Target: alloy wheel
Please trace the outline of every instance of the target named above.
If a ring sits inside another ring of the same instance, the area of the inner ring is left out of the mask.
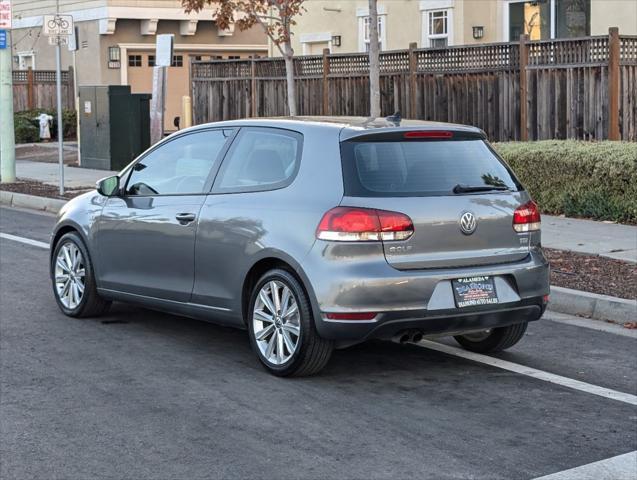
[[[74,243],[69,241],[63,244],[59,250],[56,258],[55,269],[55,280],[56,292],[59,300],[65,308],[72,310],[76,308],[80,303],[83,297],[85,288],[85,266],[83,257],[81,251]]]
[[[294,354],[299,346],[300,334],[300,315],[297,302],[293,292],[285,283],[275,280],[271,280],[262,286],[254,305],[252,318],[254,334],[257,346],[265,359],[270,363],[276,365],[281,365],[287,362]]]

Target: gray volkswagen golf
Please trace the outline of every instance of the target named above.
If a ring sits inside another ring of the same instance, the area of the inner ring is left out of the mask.
[[[95,190],[68,202],[61,211],[52,235],[50,269],[54,295],[63,313],[76,318],[103,315],[112,301],[131,302],[150,308],[247,329],[254,353],[269,372],[280,376],[313,374],[324,368],[333,350],[374,338],[418,341],[424,336],[453,336],[467,350],[492,353],[513,346],[523,337],[529,321],[539,320],[545,309],[549,292],[549,268],[540,246],[540,216],[536,205],[512,172],[488,144],[481,129],[458,125],[383,119],[311,118],[240,120],[203,125],[178,132],[148,150],[116,176],[102,179]]]

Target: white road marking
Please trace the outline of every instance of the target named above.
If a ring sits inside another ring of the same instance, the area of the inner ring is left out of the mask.
[[[18,242],[37,247],[49,250],[49,244],[44,242],[39,241],[23,237],[13,235],[4,233],[0,233],[0,238],[2,238]]]
[[[637,476],[637,451],[628,453],[578,467],[534,479],[536,480],[634,480]]]
[[[566,387],[633,405],[637,407],[637,396],[561,376],[530,367],[472,352],[448,345],[427,340],[423,340],[415,345],[463,358],[495,367]]]

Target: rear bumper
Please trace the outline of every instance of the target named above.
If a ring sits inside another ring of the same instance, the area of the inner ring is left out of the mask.
[[[316,327],[321,337],[348,342],[355,342],[373,338],[388,338],[405,329],[418,329],[426,335],[451,334],[510,325],[539,319],[546,308],[542,298],[549,293],[549,265],[540,249],[533,248],[524,260],[512,263],[455,269],[443,269],[400,271],[393,268],[385,261],[381,246],[368,244],[363,255],[352,257],[339,256],[339,245],[318,242],[303,263],[303,274],[309,287]],[[451,287],[451,279],[477,275],[489,275],[494,277],[500,304],[457,309]],[[378,312],[374,320],[331,320],[324,316],[326,312],[348,313],[353,312]]]
[[[426,335],[452,335],[474,331],[507,326],[515,324],[539,320],[545,310],[545,306],[541,298],[522,301],[515,304],[502,305],[497,308],[488,308],[474,309],[469,311],[449,310],[433,314],[426,310],[406,312],[381,313],[373,322],[365,323],[357,322],[337,323],[323,320],[321,335],[335,340],[349,342],[356,342],[374,338],[389,339],[406,330],[417,330]]]

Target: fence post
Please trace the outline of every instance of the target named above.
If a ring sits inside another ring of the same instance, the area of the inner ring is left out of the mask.
[[[32,68],[28,66],[27,77],[27,100],[28,110],[32,110],[35,108],[34,93],[34,74]]]
[[[528,35],[524,34],[520,36],[519,47],[519,62],[520,106],[520,141],[528,141],[528,126],[527,122],[528,112],[528,90],[526,70],[529,55],[527,42],[529,38]]]
[[[416,100],[417,90],[417,56],[415,51],[417,48],[417,42],[413,42],[409,44],[409,97],[409,118],[413,119],[417,118],[417,104]]]
[[[329,115],[329,81],[328,76],[330,72],[330,67],[329,56],[330,50],[326,47],[323,51],[323,72],[322,85],[323,89],[322,102],[322,114],[326,116]]]
[[[251,61],[251,117],[258,117],[257,106],[257,101],[256,97],[257,93],[256,68],[256,63],[253,58]]]
[[[620,40],[618,27],[611,27],[609,30],[609,50],[608,69],[609,101],[609,111],[608,140],[620,140],[619,115],[620,79]]]

